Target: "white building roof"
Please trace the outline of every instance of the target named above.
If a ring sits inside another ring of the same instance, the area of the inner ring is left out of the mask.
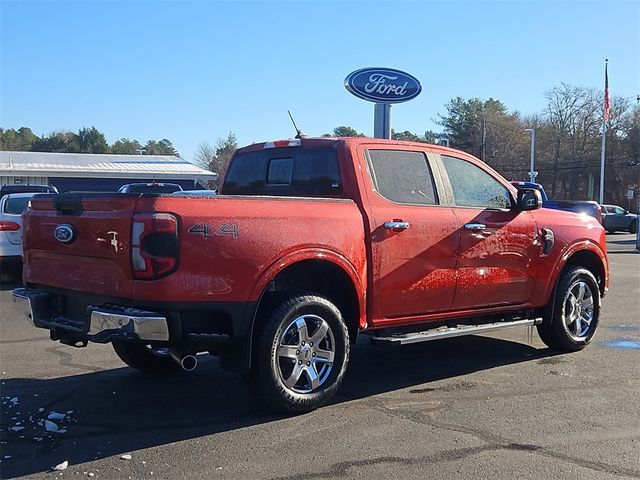
[[[34,152],[0,151],[0,176],[24,176],[106,178],[152,177],[156,179],[175,179],[212,180],[217,178],[217,174],[201,168],[187,161],[175,156],[137,155],[59,153]]]

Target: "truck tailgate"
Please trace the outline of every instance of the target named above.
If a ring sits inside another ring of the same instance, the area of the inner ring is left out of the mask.
[[[24,213],[24,281],[34,284],[40,284],[83,292],[99,293],[106,296],[131,297],[133,285],[130,251],[132,218],[138,195],[112,194],[65,194],[39,196],[31,201],[31,208]]]

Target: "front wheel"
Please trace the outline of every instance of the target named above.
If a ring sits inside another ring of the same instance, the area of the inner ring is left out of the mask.
[[[348,363],[349,351],[348,332],[339,309],[331,302],[322,296],[310,294],[292,296],[283,301],[275,310],[257,334],[251,371],[247,378],[250,388],[270,406],[279,411],[300,413],[310,411],[328,403],[335,394],[343,378]]]
[[[560,351],[569,352],[581,350],[589,343],[595,334],[598,324],[600,312],[600,293],[597,281],[590,271],[582,267],[570,266],[562,273],[555,294],[553,306],[537,328],[542,341],[551,348]]]

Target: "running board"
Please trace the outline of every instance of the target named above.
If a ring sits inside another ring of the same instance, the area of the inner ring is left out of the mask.
[[[526,326],[532,326],[542,323],[542,318],[530,319],[510,321],[506,321],[477,325],[459,325],[455,327],[442,327],[421,332],[394,334],[382,337],[378,336],[371,336],[372,343],[390,345],[403,345],[428,341],[476,334],[494,331],[513,327]]]

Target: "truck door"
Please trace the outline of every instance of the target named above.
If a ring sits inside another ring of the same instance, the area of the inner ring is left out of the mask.
[[[369,174],[365,180],[370,182],[365,191],[369,201],[368,226],[370,231],[373,272],[370,306],[373,316],[373,323],[379,325],[390,325],[396,323],[406,323],[408,317],[450,310],[455,292],[455,255],[457,247],[456,220],[450,207],[441,204],[437,186],[440,180],[434,176],[426,153],[410,147],[384,145],[361,150],[360,154],[366,157]]]
[[[513,200],[506,186],[488,172],[471,162],[461,159],[443,155],[444,181],[449,181],[452,194],[453,211],[460,227],[460,239],[457,256],[457,284],[453,310],[473,309],[494,306],[523,304],[528,301],[533,290],[536,270],[534,261],[538,252],[536,223],[530,212],[522,212],[511,208]]]

